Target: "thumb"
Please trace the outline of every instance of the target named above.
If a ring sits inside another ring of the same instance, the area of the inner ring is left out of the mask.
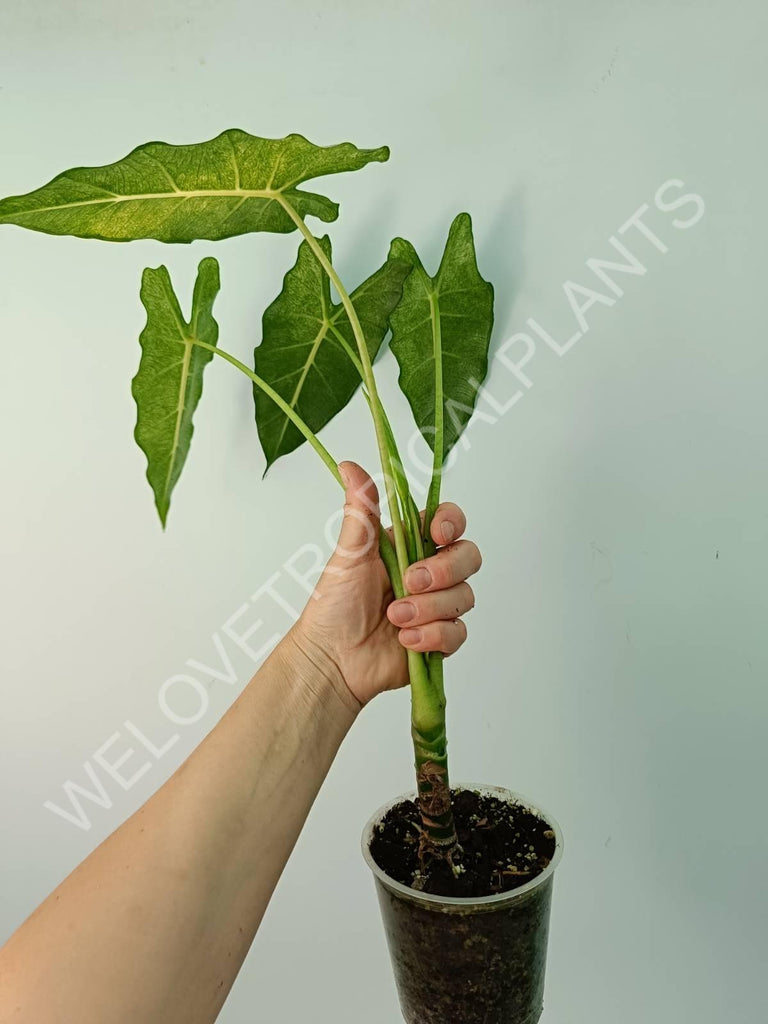
[[[347,461],[339,464],[339,471],[345,486],[345,496],[344,515],[338,542],[331,561],[335,568],[350,567],[361,562],[370,561],[378,557],[378,545],[380,522],[379,498],[376,485],[367,472],[356,463]]]

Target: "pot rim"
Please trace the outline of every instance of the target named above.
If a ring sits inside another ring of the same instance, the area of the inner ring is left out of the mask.
[[[562,857],[564,846],[562,831],[556,819],[539,805],[517,792],[496,785],[460,783],[451,785],[452,790],[468,790],[498,796],[506,801],[520,805],[536,814],[547,823],[555,834],[555,849],[551,861],[541,873],[523,885],[509,891],[482,897],[446,897],[418,891],[391,878],[374,860],[369,849],[374,829],[389,810],[405,800],[416,800],[418,794],[412,791],[401,795],[387,802],[377,810],[364,827],[361,842],[363,858],[376,878],[390,890],[411,900],[444,907],[487,907],[515,901],[543,884],[554,872]]]

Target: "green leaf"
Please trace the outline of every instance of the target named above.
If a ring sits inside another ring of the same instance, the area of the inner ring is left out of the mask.
[[[208,142],[183,147],[154,141],[138,147],[122,160],[103,167],[78,168],[64,172],[34,193],[0,200],[0,224],[8,223],[48,233],[120,241],[149,238],[176,243],[187,243],[197,239],[217,240],[254,231],[291,232],[296,226],[286,208],[291,207],[302,219],[310,214],[328,223],[338,218],[338,205],[322,195],[300,190],[296,186],[312,178],[359,169],[372,161],[387,161],[390,152],[387,147],[364,151],[348,143],[319,148],[297,133],[280,140],[260,138],[232,128]]]
[[[316,433],[345,407],[362,381],[356,365],[357,351],[351,326],[342,305],[332,304],[328,277],[305,240],[300,246],[296,262],[285,276],[282,291],[263,314],[263,341],[254,351],[255,371],[271,385]],[[375,359],[388,328],[388,317],[400,298],[404,279],[412,271],[409,263],[389,258],[386,263],[354,291],[350,296],[362,326],[371,360]],[[254,388],[255,413],[260,439],[267,461],[267,469],[281,456],[287,454],[303,443],[304,438],[281,410],[258,389]],[[331,260],[331,244],[328,236],[317,239],[326,256]]]
[[[476,405],[478,389],[487,375],[489,346],[493,323],[493,286],[481,277],[478,270],[470,215],[461,212],[453,221],[437,275],[433,278],[427,274],[413,246],[402,238],[393,239],[389,258],[408,261],[414,269],[404,284],[402,299],[390,317],[392,336],[390,346],[400,366],[399,384],[409,402],[417,425],[433,451],[439,434],[443,434],[442,457],[443,461],[466,427]],[[442,403],[437,402],[435,395],[442,391]]]
[[[141,300],[147,312],[147,323],[140,337],[142,355],[138,371],[132,382],[132,393],[137,405],[136,441],[147,457],[147,477],[155,496],[155,502],[163,527],[166,523],[172,490],[179,478],[187,456],[193,432],[192,418],[202,393],[203,371],[215,353],[194,344],[196,340],[216,346],[219,326],[213,317],[212,308],[220,287],[218,262],[209,256],[200,263],[193,296],[191,318],[188,323],[184,319],[167,270],[164,266],[145,269],[142,279]]]

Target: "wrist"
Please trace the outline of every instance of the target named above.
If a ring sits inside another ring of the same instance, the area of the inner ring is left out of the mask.
[[[310,637],[299,620],[286,635],[277,647],[275,652],[281,660],[286,677],[299,688],[302,693],[311,697],[333,712],[349,718],[350,725],[362,708],[361,704],[349,689],[339,666],[323,646]]]

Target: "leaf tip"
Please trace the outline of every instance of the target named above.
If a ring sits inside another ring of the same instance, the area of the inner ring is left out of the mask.
[[[264,481],[272,467],[280,456],[279,452],[275,454],[268,453],[265,451],[266,464],[260,480]]]
[[[200,262],[198,266],[198,272],[208,271],[209,270],[219,270],[219,265],[218,260],[212,256],[205,256]]]
[[[471,216],[468,212],[464,211],[457,214],[453,221],[449,232],[450,234],[462,232],[467,232],[471,237],[472,233],[472,221]]]
[[[391,259],[403,259],[408,250],[409,243],[401,237],[397,236],[390,243],[388,258]]]

